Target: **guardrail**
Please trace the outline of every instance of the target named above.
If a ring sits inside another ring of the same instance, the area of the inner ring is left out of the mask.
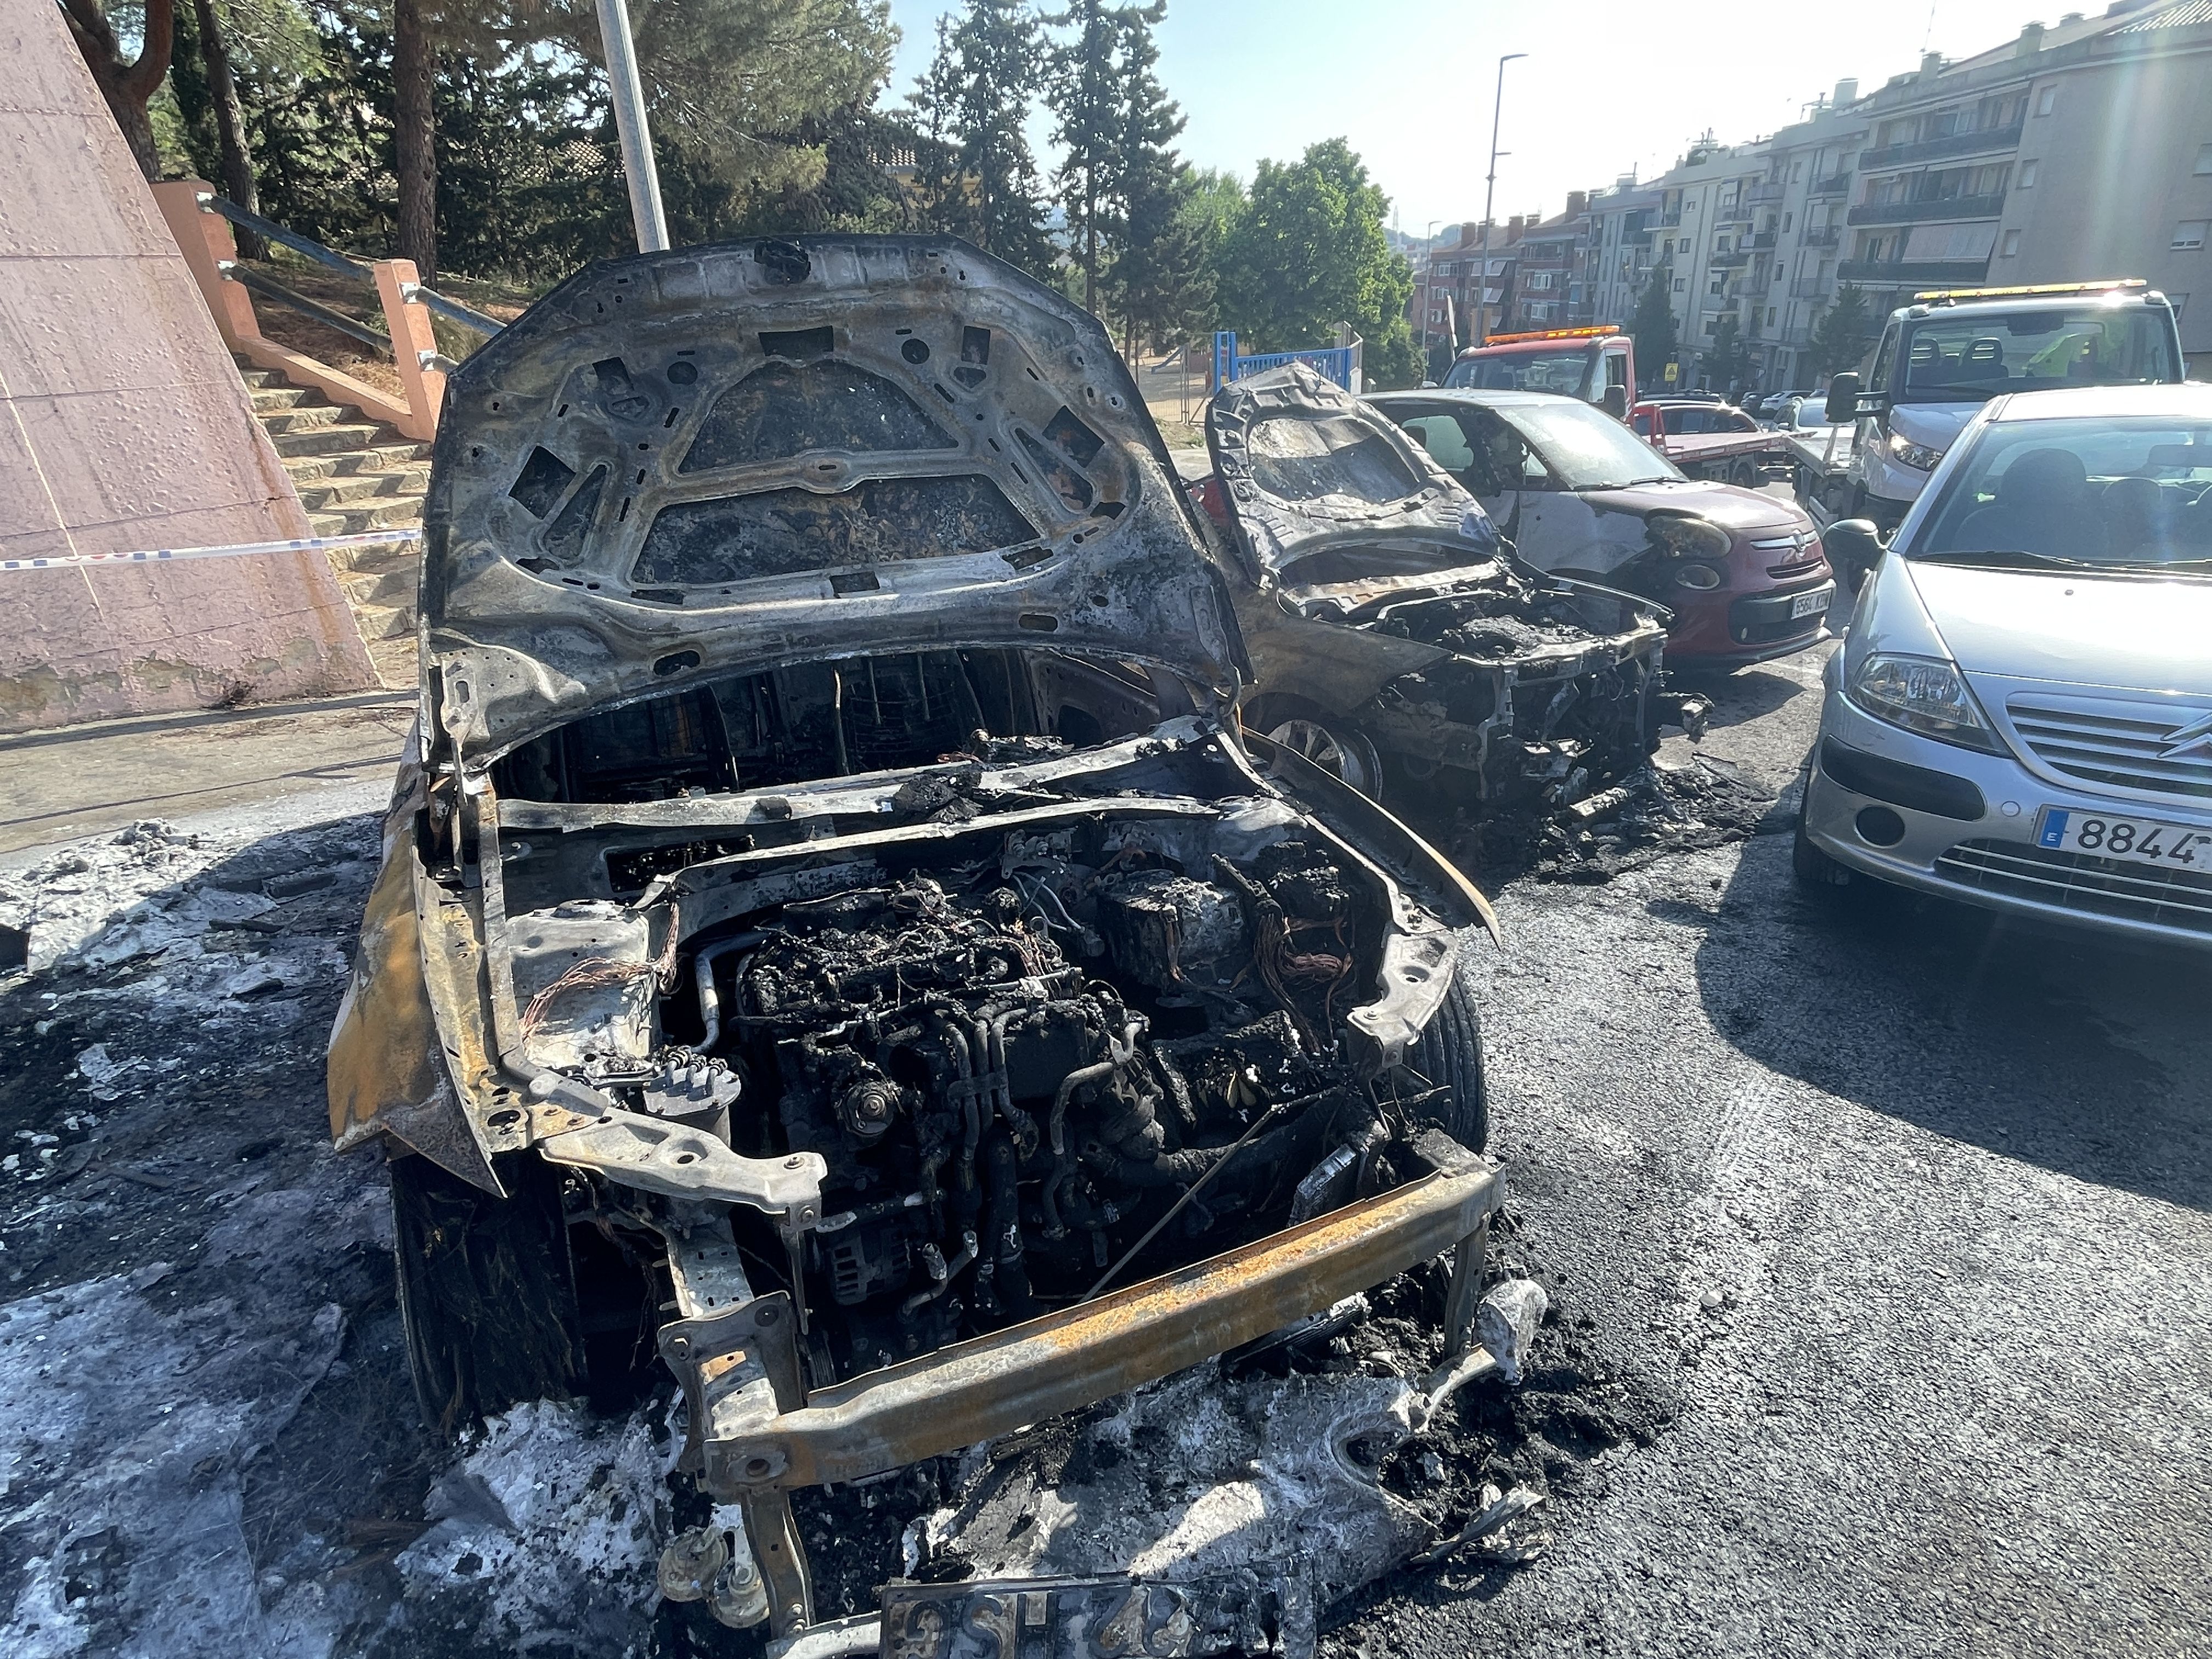
[[[431,314],[489,337],[503,325],[422,285],[413,262],[402,259],[358,261],[227,200],[199,179],[184,179],[155,185],[155,199],[229,350],[296,385],[313,389],[420,441],[434,437],[447,374],[455,365],[439,348]],[[270,338],[264,334],[251,297],[256,294],[392,359],[404,393],[398,398]],[[368,288],[375,296],[385,329],[322,303],[239,261],[233,225],[301,255],[316,265]]]
[[[1218,390],[1222,385],[1295,362],[1304,362],[1325,378],[1356,392],[1359,390],[1360,343],[1356,340],[1349,346],[1303,349],[1280,353],[1246,354],[1238,351],[1237,335],[1225,330],[1215,334],[1210,374],[1210,388]]]

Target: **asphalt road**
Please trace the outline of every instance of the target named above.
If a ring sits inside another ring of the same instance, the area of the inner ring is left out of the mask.
[[[1802,895],[1790,877],[1787,811],[1818,713],[1817,659],[1811,655],[1729,678],[1706,747],[1788,787],[1766,833],[1746,844],[1668,859],[1601,886],[1524,885],[1503,895],[1505,949],[1487,951],[1494,1149],[1507,1160],[1525,1246],[1644,1422],[1664,1426],[1597,1458],[1601,1475],[1556,1507],[1554,1548],[1532,1568],[1425,1583],[1339,1632],[1337,1651],[1384,1655],[2180,1655],[2212,1651],[2212,1035],[2205,960],[2033,933],[1960,908],[1879,891],[1843,906]]]
[[[1513,1193],[1506,1252],[1551,1286],[1559,1316],[1535,1363],[1578,1373],[1590,1409],[1547,1416],[1559,1437],[1548,1551],[1532,1565],[1399,1575],[1323,1640],[1334,1656],[2212,1654],[2212,1178],[2206,961],[2027,933],[1954,908],[1883,895],[1843,907],[1801,896],[1788,875],[1787,811],[1817,713],[1818,653],[1730,677],[1704,748],[1778,793],[1760,835],[1583,885],[1520,881],[1499,895],[1506,945],[1482,951],[1494,1139]],[[627,1605],[653,1555],[653,1426],[534,1418],[459,1469],[413,1431],[374,1164],[327,1154],[319,1060],[375,844],[366,782],[122,842],[103,833],[46,860],[0,898],[89,916],[118,889],[145,894],[139,953],[71,977],[35,973],[0,986],[0,1648],[10,1653],[450,1655],[705,1651]]]

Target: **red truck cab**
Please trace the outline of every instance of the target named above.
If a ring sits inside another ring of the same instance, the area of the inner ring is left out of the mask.
[[[1595,405],[1606,407],[1608,389],[1620,389],[1618,413],[1625,415],[1636,386],[1632,339],[1617,325],[1606,325],[1492,336],[1482,344],[1461,352],[1444,380],[1445,387],[1553,392],[1571,396]]]

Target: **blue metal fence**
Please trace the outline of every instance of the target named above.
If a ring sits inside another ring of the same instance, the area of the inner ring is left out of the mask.
[[[1267,354],[1243,354],[1238,351],[1236,332],[1224,330],[1214,334],[1209,388],[1217,391],[1222,385],[1294,362],[1304,362],[1323,377],[1351,390],[1352,385],[1356,356],[1354,347],[1326,348]]]

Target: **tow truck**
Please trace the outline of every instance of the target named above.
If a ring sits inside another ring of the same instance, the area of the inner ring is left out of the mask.
[[[2173,306],[2140,277],[2062,283],[1924,291],[1890,314],[1867,374],[1838,373],[1828,390],[1827,418],[1856,428],[1846,495],[1850,517],[1869,519],[1884,536],[1897,528],[1946,451],[1984,402],[2001,393],[2091,386],[2181,382],[2185,374]]]
[[[1632,428],[1688,476],[1714,479],[1751,489],[1759,487],[1771,471],[1788,465],[1790,447],[1784,434],[1761,427],[1746,412],[1710,398],[1665,397],[1646,399],[1634,405],[1630,419]]]
[[[1544,392],[1571,396],[1607,410],[1618,418],[1627,419],[1636,383],[1632,338],[1616,324],[1493,335],[1460,353],[1445,379],[1445,387]]]

